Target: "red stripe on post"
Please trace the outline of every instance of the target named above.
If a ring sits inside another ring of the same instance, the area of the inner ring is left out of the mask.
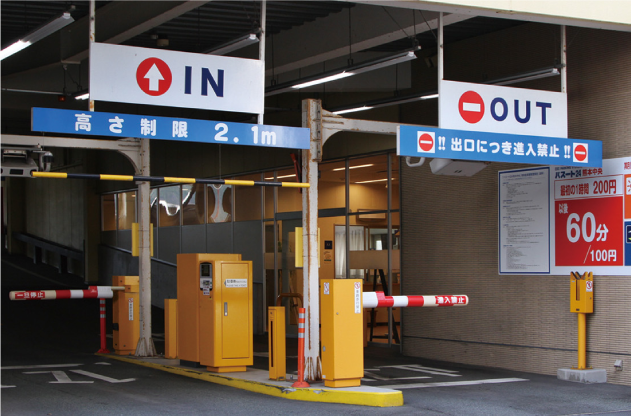
[[[408,307],[420,307],[424,306],[425,301],[423,296],[417,296],[411,295],[413,296],[407,296],[408,300]]]
[[[56,299],[70,299],[71,297],[71,291],[69,290],[57,290],[55,291],[56,297]]]
[[[375,292],[378,300],[378,307],[392,307],[394,304],[394,300],[392,297],[384,295],[384,292]]]

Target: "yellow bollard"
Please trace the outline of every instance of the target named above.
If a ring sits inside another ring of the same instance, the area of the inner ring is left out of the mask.
[[[582,370],[586,369],[586,313],[578,313],[578,368],[576,369]]]

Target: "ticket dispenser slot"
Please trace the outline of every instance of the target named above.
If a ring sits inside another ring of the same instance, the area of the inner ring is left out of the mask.
[[[202,290],[204,295],[210,295],[210,291],[212,291],[213,287],[213,272],[212,263],[201,263],[199,268],[200,272],[199,274],[200,286],[200,290]]]

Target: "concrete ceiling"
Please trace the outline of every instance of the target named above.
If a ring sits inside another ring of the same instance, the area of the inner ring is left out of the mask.
[[[418,57],[428,57],[436,47],[437,10],[423,10],[421,2],[369,2],[365,4],[341,1],[268,1],[267,5],[266,44],[266,85],[285,82],[348,65],[351,60],[356,64],[419,45]],[[60,95],[67,96],[88,88],[88,19],[89,1],[6,1],[0,2],[2,21],[2,48],[65,11],[70,11],[76,21],[61,30],[2,61],[2,89],[3,133],[16,133],[7,117],[30,119],[29,110],[32,106],[74,108],[75,103],[57,101]],[[96,41],[140,47],[158,48],[158,39],[169,39],[164,49],[200,53],[259,27],[261,20],[261,1],[96,1]],[[445,14],[445,44],[526,23],[520,20],[479,16],[472,13]],[[409,84],[409,65],[402,64],[401,79],[393,80],[391,73],[364,74],[362,82],[339,81],[330,89],[338,92],[353,91],[391,91]],[[258,59],[259,45],[253,45],[230,54],[239,57]],[[399,6],[414,4],[414,9],[389,6]]]

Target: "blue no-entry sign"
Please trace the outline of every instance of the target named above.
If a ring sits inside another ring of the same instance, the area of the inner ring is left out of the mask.
[[[44,108],[32,108],[32,131],[101,136],[128,137],[224,144],[301,149],[308,149],[310,138],[309,129],[303,128],[214,121],[113,113],[80,111]]]
[[[572,166],[602,167],[602,142],[593,140],[581,140],[535,136],[443,129],[421,126],[402,126],[397,127],[397,154],[401,156],[424,157],[464,160]]]

